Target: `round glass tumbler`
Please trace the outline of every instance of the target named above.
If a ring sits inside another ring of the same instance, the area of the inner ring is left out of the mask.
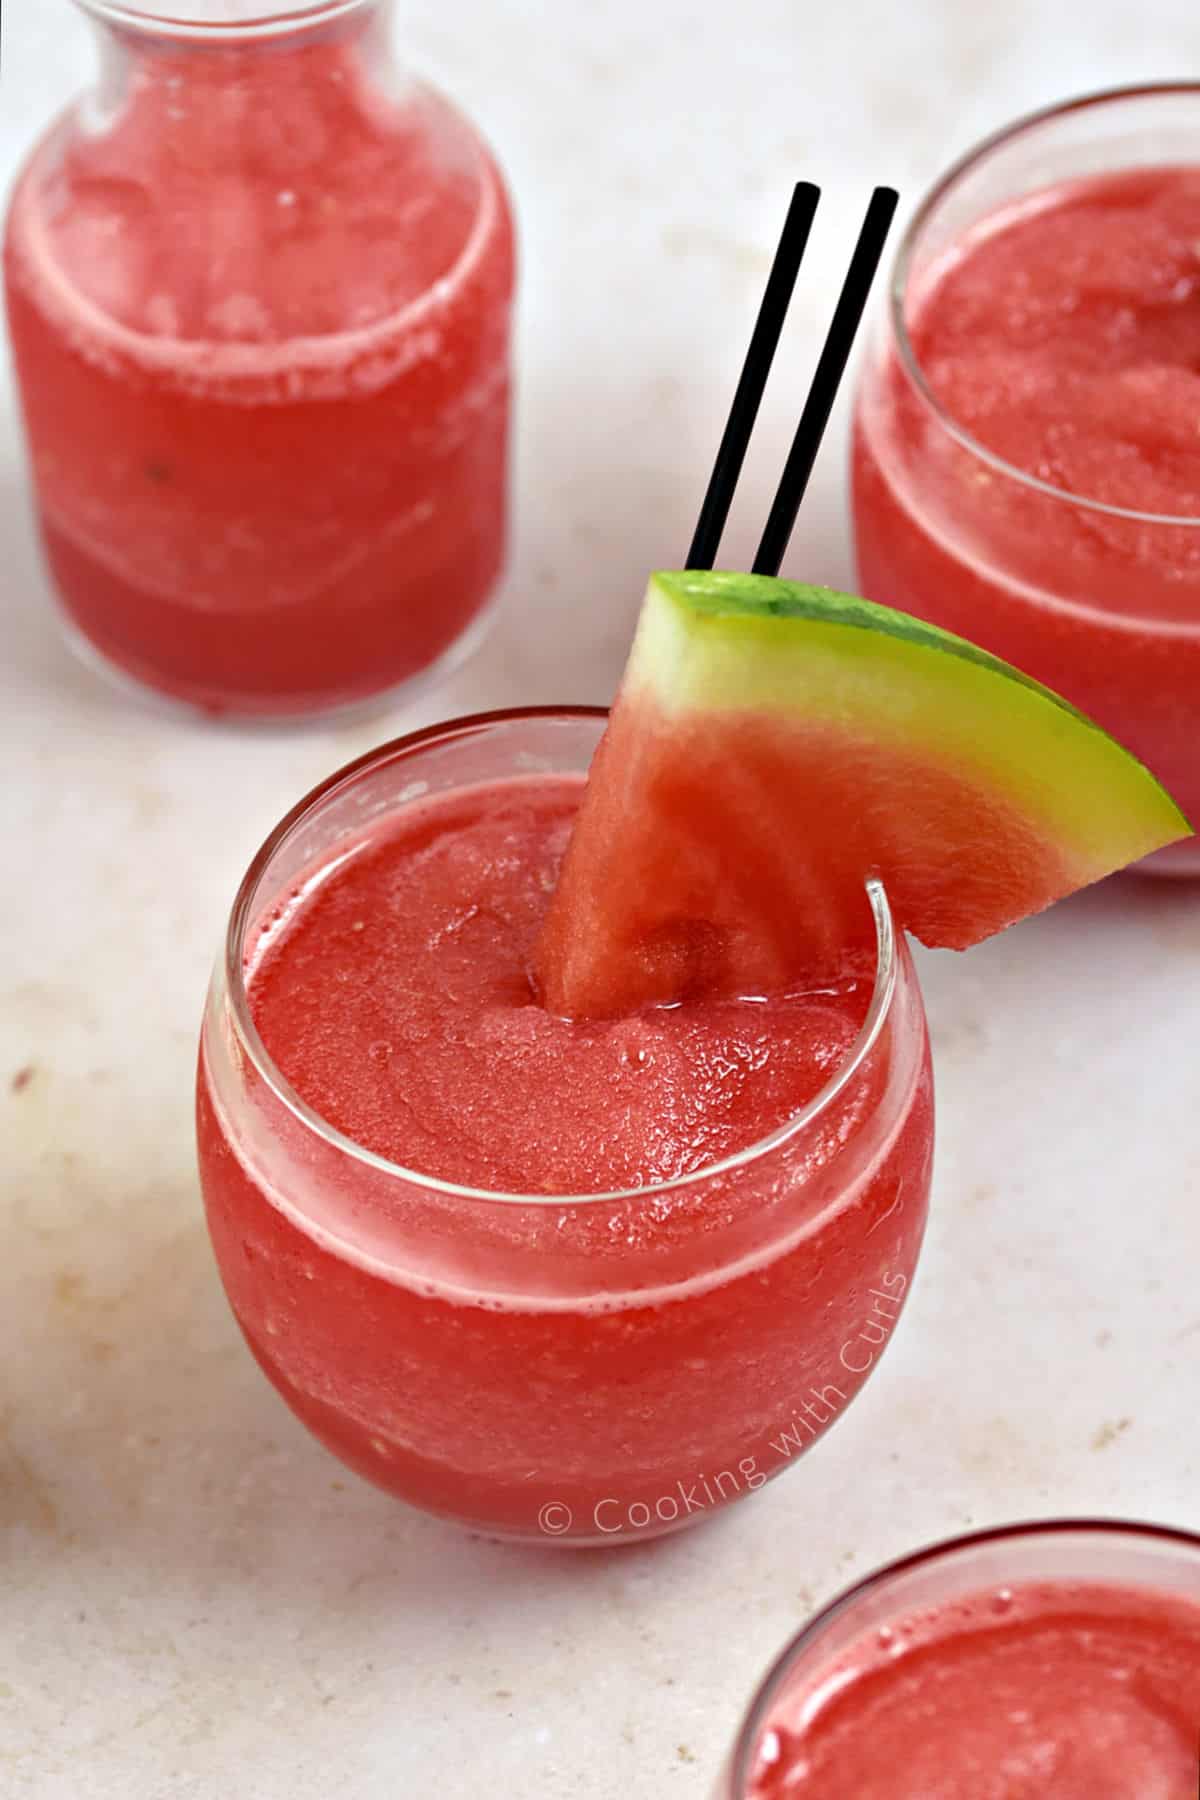
[[[5,236],[6,300],[43,538],[71,642],[109,671],[204,712],[283,718],[359,704],[464,653],[477,633],[504,557],[513,233],[502,179],[474,128],[439,95],[397,73],[388,45],[386,0],[331,0],[298,8],[270,0],[181,0],[158,14],[138,1],[79,0],[100,30],[100,81],[36,146],[14,189]]]
[[[341,772],[301,803],[269,837],[243,880],[212,986],[201,1043],[198,1103],[199,1159],[210,1234],[229,1300],[254,1355],[300,1419],[352,1468],[409,1502],[496,1535],[538,1541],[612,1544],[642,1540],[697,1520],[755,1490],[801,1455],[855,1396],[891,1338],[912,1280],[926,1218],[933,1129],[928,1043],[917,977],[880,888],[871,889],[878,948],[871,998],[856,1039],[814,1098],[763,1141],[682,1178],[613,1193],[505,1193],[467,1188],[374,1156],[320,1118],[274,1064],[252,1019],[253,947],[290,898],[372,827],[410,804],[535,773],[582,777],[605,726],[602,712],[576,709],[501,713],[439,726],[381,748]],[[530,1186],[538,1177],[537,1100],[529,1096]]]
[[[1057,1520],[992,1529],[932,1546],[881,1569],[838,1597],[792,1640],[769,1671],[751,1704],[712,1800],[906,1796],[1073,1796],[1192,1800],[1200,1709],[1200,1537],[1166,1528],[1113,1521]]]
[[[1066,695],[1152,768],[1193,821],[1200,821],[1200,458],[1194,421],[1200,402],[1199,333],[1191,323],[1200,291],[1200,84],[1182,83],[1104,93],[1034,114],[985,141],[950,169],[921,204],[897,254],[886,313],[860,381],[852,461],[854,526],[860,591],[970,637]],[[1147,860],[1156,873],[1200,874],[1200,841],[1193,837]]]

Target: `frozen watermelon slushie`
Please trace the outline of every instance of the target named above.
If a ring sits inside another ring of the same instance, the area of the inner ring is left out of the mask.
[[[202,34],[129,17],[105,44],[104,93],[61,120],[36,149],[14,189],[4,244],[7,305],[45,549],[73,636],[120,673],[204,710],[279,716],[344,705],[407,682],[450,653],[481,613],[503,562],[512,232],[504,186],[485,145],[448,103],[390,70],[374,5],[321,9],[265,36],[247,24]]]
[[[1200,89],[1102,97],[1017,126],[961,164],[926,203],[900,254],[891,323],[861,385],[853,463],[858,580],[865,593],[966,635],[1061,692],[1116,736],[1156,773],[1191,817],[1200,814],[1200,253]],[[1200,868],[1194,840],[1163,853],[1165,871]]]
[[[966,945],[1178,835],[1186,822],[1151,775],[1103,732],[1026,677],[922,623],[830,591],[750,576],[667,572],[651,576],[623,687],[610,715],[535,711],[460,721],[384,747],[310,795],[267,842],[242,886],[204,1027],[199,1104],[200,1155],[210,1229],[229,1296],[252,1350],[300,1416],[352,1465],[403,1497],[493,1531],[604,1541],[676,1528],[764,1484],[838,1418],[892,1338],[920,1248],[931,1172],[932,1106],[924,1011],[900,924],[936,943]]]
[[[1062,1523],[1007,1530],[934,1548],[868,1580],[810,1626],[767,1678],[719,1800],[997,1800],[1193,1800],[1200,1771],[1200,1539],[1147,1526]]]
[[[304,1132],[229,1048],[230,1015],[218,1000],[205,1033],[199,1108],[201,1163],[210,1227],[228,1294],[253,1352],[298,1415],[353,1467],[414,1503],[494,1531],[608,1542],[641,1538],[694,1520],[757,1488],[801,1454],[847,1406],[891,1340],[911,1283],[927,1209],[932,1123],[925,1026],[906,951],[885,939],[889,993],[881,992],[875,953],[773,997],[697,999],[596,1023],[571,1022],[542,1008],[530,979],[533,954],[602,719],[499,720],[479,733],[432,732],[397,758],[384,753],[349,783],[373,819],[337,837],[253,897],[239,959],[247,1013],[280,1078],[329,1127],[385,1165],[331,1149],[323,1131]],[[492,776],[432,790],[469,752]],[[756,1154],[754,1145],[797,1121],[789,1140]],[[873,1047],[862,1050],[868,1012],[879,1019]]]

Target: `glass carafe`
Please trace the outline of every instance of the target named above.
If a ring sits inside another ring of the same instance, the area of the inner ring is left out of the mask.
[[[178,0],[170,16],[87,0],[101,40],[100,82],[37,144],[13,192],[4,248],[8,312],[45,549],[71,637],[93,657],[132,680],[205,711],[281,717],[343,707],[400,687],[460,654],[476,633],[503,562],[513,242],[503,179],[474,128],[440,95],[398,73],[390,52],[386,3],[350,0],[289,10],[268,0]]]

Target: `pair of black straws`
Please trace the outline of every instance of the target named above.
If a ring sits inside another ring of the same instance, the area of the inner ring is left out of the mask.
[[[753,573],[776,576],[782,561],[852,347],[899,199],[895,189],[877,186],[872,195],[753,564]],[[820,198],[820,188],[802,181],[796,185],[687,558],[687,569],[712,569]]]

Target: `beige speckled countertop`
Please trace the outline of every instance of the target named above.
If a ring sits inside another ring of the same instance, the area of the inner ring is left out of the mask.
[[[824,8],[751,0],[705,24],[691,5],[412,4],[402,7],[411,60],[445,83],[490,130],[511,173],[524,228],[517,542],[501,620],[483,654],[441,691],[372,723],[277,737],[208,729],[130,707],[71,661],[52,624],[27,509],[7,368],[0,375],[2,882],[0,899],[0,1795],[6,1800],[477,1800],[652,1800],[703,1795],[762,1666],[812,1606],[883,1558],[963,1526],[1053,1511],[1120,1512],[1200,1525],[1200,1111],[1195,1104],[1200,888],[1114,883],[968,957],[922,957],[939,1076],[940,1146],[933,1223],[913,1305],[883,1371],[803,1468],[714,1524],[656,1547],[578,1556],[497,1548],[408,1511],[342,1473],[285,1413],[242,1349],[207,1254],[192,1159],[190,1080],[203,988],[237,878],[269,824],[316,778],[383,737],[442,715],[517,702],[608,698],[647,566],[681,557],[789,182],[804,174],[829,188],[727,557],[749,550],[867,185],[891,179],[910,202],[950,153],[1027,106],[1102,83],[1200,69],[1200,19],[1186,0],[970,8],[934,0]],[[89,66],[86,34],[61,0],[5,4],[0,179]],[[841,417],[788,565],[818,579],[847,580]]]

